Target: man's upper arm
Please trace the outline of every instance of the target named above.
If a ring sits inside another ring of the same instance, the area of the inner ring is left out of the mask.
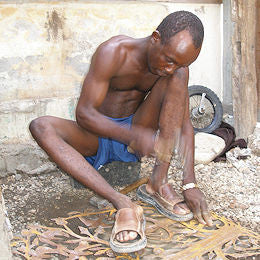
[[[117,71],[119,66],[119,57],[118,48],[108,43],[100,45],[92,58],[90,67],[87,75],[83,83],[80,97],[78,102],[77,109],[76,113],[82,111],[93,108],[95,109],[99,107],[102,103],[107,93],[110,81]]]

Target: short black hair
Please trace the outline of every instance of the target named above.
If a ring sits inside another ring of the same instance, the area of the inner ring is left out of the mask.
[[[204,28],[202,23],[200,19],[194,14],[190,12],[186,11],[179,11],[172,13],[167,16],[163,20],[157,28],[157,29],[160,33],[162,44],[164,44],[168,42],[170,38],[179,32],[183,31],[184,30],[188,30],[191,36],[192,36],[193,42],[195,47],[198,48],[201,46],[204,36]]]

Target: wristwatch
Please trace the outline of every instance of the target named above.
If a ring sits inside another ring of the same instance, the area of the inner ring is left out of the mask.
[[[193,183],[188,183],[182,186],[182,190],[185,191],[189,189],[196,188],[198,187],[197,184]]]

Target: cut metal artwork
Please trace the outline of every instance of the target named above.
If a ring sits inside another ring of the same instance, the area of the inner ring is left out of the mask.
[[[238,224],[212,213],[214,223],[213,227],[207,227],[194,220],[187,222],[177,222],[166,218],[161,215],[153,208],[141,202],[138,203],[144,208],[147,223],[146,228],[146,234],[148,241],[147,247],[140,252],[129,254],[117,254],[112,251],[109,246],[109,238],[114,221],[114,217],[115,209],[108,208],[102,211],[92,212],[71,212],[68,217],[52,219],[56,222],[56,227],[50,227],[38,225],[30,225],[28,229],[21,232],[21,237],[14,238],[11,245],[15,256],[25,259],[37,260],[40,259],[97,259],[101,260],[116,259],[126,259],[130,260],[137,259],[197,259],[237,259],[243,257],[243,259],[259,259],[260,255],[260,236]]]

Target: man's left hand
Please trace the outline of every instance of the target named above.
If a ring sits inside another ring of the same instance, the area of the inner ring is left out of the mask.
[[[195,218],[202,224],[208,224],[206,225],[211,226],[213,225],[210,213],[209,213],[206,200],[204,194],[197,188],[194,188],[186,190],[183,193],[185,200],[185,201],[190,209],[191,209],[194,215],[194,219]]]

